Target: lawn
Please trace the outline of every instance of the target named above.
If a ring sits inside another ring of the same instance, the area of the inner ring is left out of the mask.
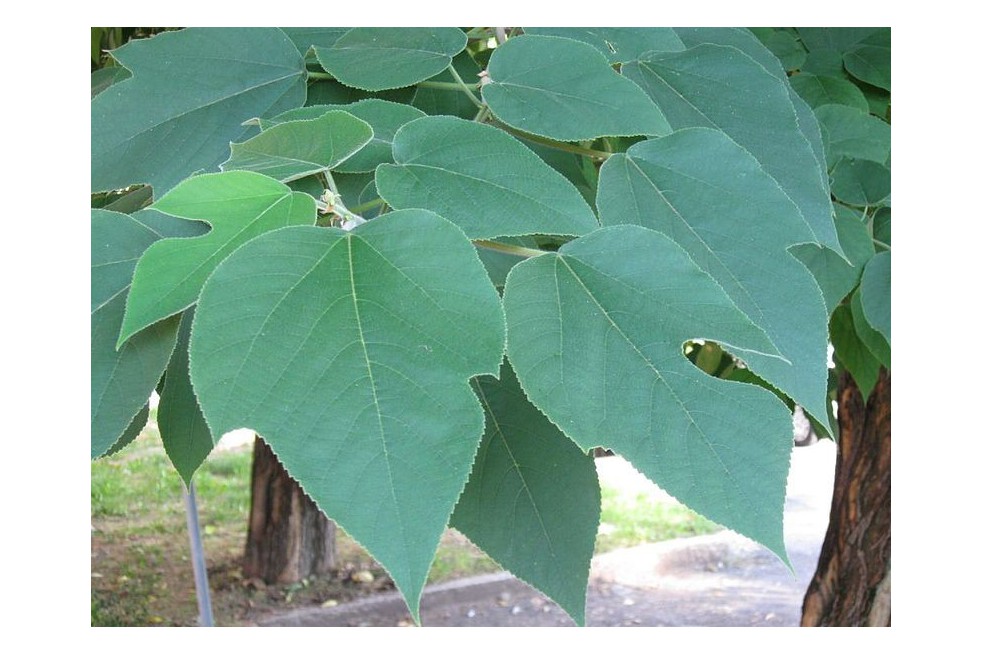
[[[197,610],[181,482],[165,454],[153,421],[135,441],[118,454],[91,463],[91,519],[92,523],[91,622],[94,626],[195,625]],[[310,605],[331,605],[394,588],[384,570],[342,531],[338,529],[339,570],[331,575],[281,587],[243,578],[240,568],[250,502],[251,442],[215,450],[194,478],[215,619],[217,625],[248,625],[265,614]],[[602,511],[596,553],[656,541],[717,531],[721,528],[659,493],[655,487],[624,467],[601,466]],[[428,579],[430,583],[500,570],[499,566],[458,532],[447,529]]]

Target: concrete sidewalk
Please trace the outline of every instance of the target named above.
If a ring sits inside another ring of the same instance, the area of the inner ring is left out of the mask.
[[[596,556],[593,560],[587,599],[587,626],[795,626],[799,624],[802,598],[816,566],[827,524],[835,468],[835,445],[825,440],[793,451],[785,514],[785,542],[797,576],[793,576],[776,556],[750,540],[728,531],[706,536],[653,543]],[[573,626],[573,622],[557,605],[506,572],[436,584],[425,589],[420,606],[423,626]],[[336,607],[301,609],[262,621],[263,626],[391,626],[411,624],[405,603],[397,593],[389,593]],[[666,502],[675,502],[619,458],[598,459],[598,471],[604,484],[614,484],[630,492],[650,494]]]

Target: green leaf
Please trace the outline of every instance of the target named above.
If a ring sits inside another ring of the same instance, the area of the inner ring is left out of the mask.
[[[133,271],[139,256],[160,237],[131,216],[104,210],[91,210],[91,455],[93,459],[106,454],[114,445],[132,434],[133,426],[162,374],[175,344],[177,333],[177,319],[165,321],[139,333],[120,350],[116,351],[116,341],[122,321]]]
[[[110,87],[118,82],[128,79],[131,75],[129,71],[121,66],[112,66],[94,71],[91,76],[91,98],[95,97]]]
[[[157,411],[157,422],[162,442],[166,453],[186,485],[190,485],[193,475],[208,456],[218,439],[211,434],[202,414],[191,384],[188,368],[188,351],[194,307],[182,314],[177,343],[168,365]]]
[[[588,43],[604,54],[610,64],[616,64],[639,59],[644,53],[653,51],[658,52],[681,51],[686,48],[673,29],[664,27],[607,27],[573,28],[537,27],[539,28],[523,28],[524,34],[561,37]]]
[[[841,304],[833,313],[830,320],[830,337],[834,352],[834,358],[840,364],[852,375],[864,399],[868,398],[877,381],[880,367],[880,362],[859,337],[853,319],[853,313],[849,304]]]
[[[891,190],[891,172],[883,164],[863,159],[854,159],[850,157],[842,157],[831,172],[831,190],[836,199],[842,202],[858,206],[873,206],[881,204],[889,197]]]
[[[874,215],[873,222],[873,238],[888,246],[891,244],[891,211],[890,207],[880,207]]]
[[[366,99],[352,104],[344,105],[310,106],[289,111],[272,119],[261,122],[262,130],[286,121],[318,118],[329,112],[341,110],[369,124],[373,133],[370,142],[349,158],[339,164],[330,168],[339,172],[348,173],[373,172],[379,163],[392,163],[392,140],[397,130],[407,122],[425,116],[425,113],[411,106],[378,99]]]
[[[303,59],[286,36],[275,28],[193,28],[133,41],[113,52],[115,56],[134,76],[114,85],[91,101],[91,191],[122,188],[135,183],[150,183],[158,197],[191,174],[200,171],[214,171],[229,155],[229,142],[242,140],[252,129],[241,124],[251,117],[276,114],[304,103],[306,74]]]
[[[861,282],[862,302],[863,312],[871,327],[886,338],[887,342],[891,343],[891,262],[890,251],[877,253],[866,265]]]
[[[548,165],[562,175],[574,185],[591,207],[595,208],[595,201],[596,189],[599,173],[596,162],[589,157],[560,150],[529,140],[522,140],[523,143]]]
[[[766,66],[742,51],[730,46],[702,44],[683,52],[658,55],[623,67],[624,74],[639,83],[658,103],[675,130],[690,127],[712,127],[721,130],[752,155],[797,207],[796,211],[808,224],[812,240],[838,250],[822,153],[804,130],[810,110],[791,90],[785,78],[777,78]],[[758,43],[757,47],[765,51],[760,56],[774,57]],[[780,70],[775,60],[771,63]]]
[[[855,333],[877,362],[881,365],[889,369],[891,365],[891,348],[890,344],[883,335],[871,326],[865,314],[862,298],[862,288],[861,286],[852,293],[850,307]]]
[[[670,238],[638,226],[607,227],[568,243],[557,252],[532,258],[516,266],[508,276],[503,299],[508,328],[508,356],[529,400],[583,449],[599,446],[615,450],[658,485],[696,511],[765,545],[788,563],[783,541],[783,509],[792,442],[791,414],[779,399],[765,389],[711,378],[690,363],[682,352],[682,344],[696,337],[774,356],[777,350],[764,333],[730,299],[723,290]]]
[[[181,218],[209,223],[212,229],[206,234],[193,239],[177,238],[165,239],[147,249],[137,266],[118,344],[122,344],[136,332],[164,318],[180,312],[195,303],[204,282],[221,260],[245,242],[262,233],[289,225],[311,225],[317,220],[314,200],[306,194],[295,192],[276,180],[249,171],[232,171],[193,177],[180,184],[153,205],[156,210]]]
[[[807,53],[801,43],[795,35],[788,31],[782,30],[776,30],[760,41],[780,60],[784,70],[791,71],[799,69],[804,63],[807,57]]]
[[[727,27],[690,27],[673,29],[686,46],[690,49],[705,44],[734,47],[755,61],[776,79],[786,83],[787,77],[786,70],[777,57],[747,28]]]
[[[287,185],[292,191],[305,193],[313,198],[321,198],[328,187],[316,176],[310,176],[288,182]]]
[[[835,66],[840,72],[843,66],[855,78],[890,91],[890,28],[861,27],[859,28],[796,28],[807,48],[812,51],[810,58],[819,53],[820,65],[826,67]],[[818,59],[812,65],[819,65]]]
[[[805,62],[802,66],[802,72],[805,72],[824,77],[840,78],[844,80],[850,79],[843,66],[842,61],[841,53],[832,50],[824,49],[810,50]]]
[[[121,451],[138,437],[147,425],[149,418],[149,401],[137,414],[131,423],[120,437],[102,457],[110,457]]]
[[[709,273],[748,317],[765,331],[784,359],[740,351],[737,343],[733,352],[759,374],[815,415],[824,415],[827,359],[826,309],[821,291],[812,276],[788,251],[789,246],[809,240],[809,230],[789,198],[747,151],[718,130],[691,128],[654,141],[638,142],[623,155],[612,156],[602,167],[597,202],[602,224],[636,224],[664,233],[676,241],[702,269]]]
[[[813,108],[828,104],[837,104],[851,106],[867,113],[869,112],[869,105],[862,91],[854,84],[844,79],[803,72],[793,76],[789,80],[792,87],[799,96]]]
[[[818,50],[830,50],[842,53],[858,45],[883,28],[871,27],[799,27],[797,30],[802,40],[809,51]]]
[[[114,193],[92,194],[93,203],[92,208],[99,208],[122,213],[131,214],[149,205],[152,200],[152,187],[141,185],[124,190],[121,194]],[[101,205],[96,204],[99,200],[110,201]]]
[[[812,244],[801,244],[790,248],[793,254],[811,273],[821,289],[827,312],[830,314],[855,286],[859,279],[860,269],[852,266],[841,257],[829,249]]]
[[[344,27],[283,27],[282,30],[293,43],[301,54],[306,54],[312,47],[329,48],[351,29]]]
[[[838,161],[844,157],[849,157],[885,163],[890,155],[891,145],[891,129],[889,124],[855,107],[829,104],[818,107],[815,113],[822,127],[822,131],[826,146],[826,155],[829,167],[833,168]]]
[[[348,29],[329,45],[314,45],[315,55],[325,70],[345,85],[369,91],[376,91],[409,86],[439,74],[449,66],[453,57],[466,48],[467,38],[459,28],[404,28],[368,27]]]
[[[91,212],[92,231],[91,246],[91,296],[90,311],[94,312],[117,296],[127,291],[138,259],[147,248],[160,237],[138,221],[125,214],[94,208]]]
[[[891,87],[891,50],[889,46],[885,47],[870,45],[861,45],[843,55],[843,64],[847,71],[856,78],[874,86],[890,91]]]
[[[277,124],[244,142],[231,144],[231,157],[221,165],[223,170],[246,170],[264,174],[283,183],[337,167],[372,141],[373,130],[370,124],[346,111],[328,111],[318,117],[308,120],[294,120]]]
[[[482,96],[497,119],[518,130],[562,141],[590,140],[603,136],[662,135],[672,131],[663,114],[636,84],[612,70],[603,54],[589,44],[560,37],[521,36],[510,39],[493,51],[488,68],[488,81],[482,88]]]
[[[317,505],[388,570],[417,620],[419,597],[442,534],[465,483],[483,432],[483,412],[467,380],[473,376],[496,373],[502,358],[504,329],[501,303],[471,244],[457,227],[428,211],[393,211],[347,232],[332,228],[292,227],[264,234],[241,247],[217,268],[202,291],[193,328],[190,351],[192,383],[213,435],[248,426],[260,434]]]
[[[718,27],[703,28],[675,28],[676,32],[689,48],[704,44],[734,47],[757,63],[781,85],[789,86],[787,75],[780,61],[746,28]],[[795,121],[808,147],[808,154],[815,162],[819,171],[827,170],[820,126],[811,108],[795,93],[788,89]],[[820,176],[821,192],[811,186],[810,194],[802,189],[796,193],[789,191],[789,195],[803,208],[809,205],[814,209],[815,214],[808,219],[817,235],[828,234],[826,218],[829,214],[829,207],[820,203],[827,202],[829,195],[829,184],[823,172]],[[752,112],[742,117],[748,124],[759,120],[759,116]],[[837,244],[825,244],[840,253]],[[810,195],[810,203],[797,198]],[[765,132],[770,128],[764,127]]]
[[[584,625],[587,582],[599,523],[601,504],[599,482],[592,457],[578,448],[527,400],[508,362],[502,368],[500,381],[488,376],[475,380],[474,386],[485,410],[485,433],[469,480],[454,511],[451,524],[498,563],[557,602],[580,625]]]
[[[859,85],[863,92],[866,98],[870,108],[870,113],[889,123],[890,115],[890,93],[882,89],[866,84],[860,83]]]
[[[791,251],[810,271],[820,286],[830,315],[837,306],[856,286],[860,279],[863,266],[874,254],[873,243],[860,214],[837,204],[835,218],[838,237],[848,261],[829,249],[812,244],[803,244],[792,246]]]
[[[471,239],[538,234],[581,235],[596,229],[597,223],[592,211],[574,186],[513,137],[496,128],[452,117],[425,117],[406,124],[396,133],[393,143],[394,165],[381,164],[376,173],[376,182],[380,196],[393,208],[424,208],[440,214],[460,226]]]

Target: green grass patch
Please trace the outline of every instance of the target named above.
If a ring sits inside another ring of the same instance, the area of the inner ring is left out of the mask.
[[[91,463],[91,513],[93,518],[108,517],[126,517],[156,532],[174,523],[178,529],[183,529],[185,518],[183,503],[183,482],[165,454],[156,430],[148,428],[132,444],[115,455]],[[212,453],[193,478],[199,505],[200,520],[203,526],[242,521],[248,512],[250,500],[251,449],[239,449]]]
[[[658,501],[643,493],[629,494],[612,487],[604,486],[601,490],[602,503],[601,521],[596,544],[596,553],[608,552],[612,550],[671,539],[720,532],[721,527],[680,504]]]

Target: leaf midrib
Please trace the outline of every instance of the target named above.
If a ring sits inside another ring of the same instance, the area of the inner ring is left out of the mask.
[[[487,399],[479,380],[475,386],[480,396],[480,400],[492,420],[494,433],[500,440],[522,485],[523,490],[528,499],[549,549],[549,554],[552,559],[556,559],[557,555],[548,531],[544,523],[541,513],[529,486],[528,482],[509,444],[504,431],[501,427],[497,417]]]

